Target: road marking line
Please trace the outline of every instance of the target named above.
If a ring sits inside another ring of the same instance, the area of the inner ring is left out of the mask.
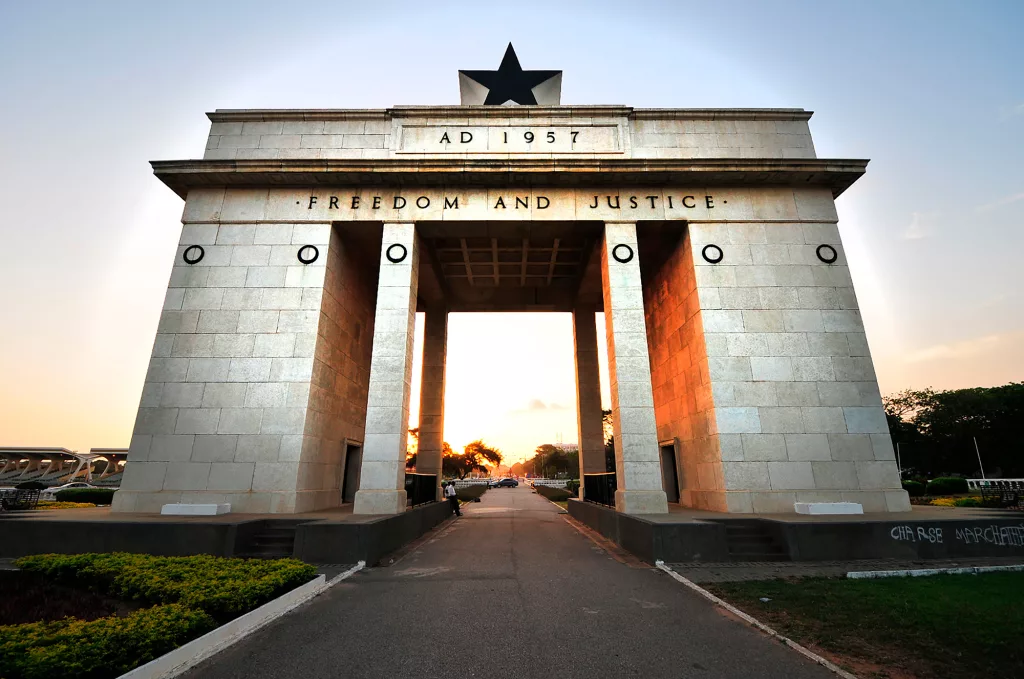
[[[778,640],[812,661],[823,666],[844,679],[858,679],[856,676],[844,670],[825,658],[811,651],[805,647],[779,633],[753,617],[718,597],[671,569],[662,560],[657,560],[655,564],[657,568],[667,573],[674,579],[719,606],[725,609],[769,636]]]

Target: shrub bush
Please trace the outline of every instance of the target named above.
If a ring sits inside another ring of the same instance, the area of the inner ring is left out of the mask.
[[[566,490],[575,496],[578,496],[580,485],[580,480],[573,480],[567,481]]]
[[[922,497],[925,493],[925,485],[917,481],[908,480],[902,482],[902,486],[905,491],[907,491],[908,495],[912,497]]]
[[[554,502],[565,501],[575,496],[564,488],[557,488],[541,485],[536,485],[535,488],[538,493],[550,500]]]
[[[72,488],[59,491],[55,494],[55,499],[60,502],[75,502],[90,503],[98,505],[110,505],[112,501],[113,495],[116,489],[96,488]]]
[[[954,500],[954,506],[959,507],[982,507],[983,505],[982,501],[978,498],[969,497],[967,498],[958,498]]]
[[[464,486],[456,489],[456,497],[460,500],[466,502],[472,501],[477,498],[481,497],[488,489],[486,484],[475,484],[473,485]]]
[[[37,504],[37,509],[46,509],[44,510],[61,509],[92,508],[97,505],[90,503],[66,502],[58,502],[42,501]]]
[[[20,483],[15,486],[15,489],[20,490],[43,490],[49,487],[45,484],[37,481],[28,481],[26,482]]]
[[[937,495],[960,494],[969,492],[966,479],[953,477],[939,477],[928,482],[926,490],[929,495]]]
[[[67,618],[57,621],[0,626],[0,675],[8,679],[78,679],[119,676],[217,627],[213,618],[202,611],[175,604],[169,604],[136,611],[125,617],[111,616],[90,621]]]
[[[222,624],[312,579],[317,572],[314,567],[294,559],[268,560],[227,559],[206,555],[183,557],[159,557],[140,554],[112,553],[69,555],[48,554],[23,557],[14,563],[19,568],[51,577],[56,581],[147,604],[179,603],[186,607],[202,610]]]

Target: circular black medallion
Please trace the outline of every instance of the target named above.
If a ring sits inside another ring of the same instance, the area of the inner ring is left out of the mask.
[[[632,260],[634,255],[633,249],[628,244],[617,244],[612,251],[612,255],[615,260],[621,263],[626,263]]]
[[[389,261],[393,263],[399,263],[405,260],[408,253],[406,247],[401,244],[396,243],[389,246],[386,251],[386,256]]]
[[[825,263],[831,264],[837,261],[838,257],[837,251],[831,245],[823,244],[816,247],[816,254],[819,260]]]
[[[305,265],[311,264],[317,260],[319,255],[319,251],[317,247],[313,245],[304,245],[298,250],[297,257],[299,261]]]
[[[194,245],[187,247],[183,254],[183,259],[188,265],[193,265],[202,260],[205,254],[205,251],[203,247],[198,245]]]
[[[707,244],[702,250],[702,257],[709,263],[716,264],[722,261],[724,257],[724,254],[722,250],[719,246],[712,244]]]

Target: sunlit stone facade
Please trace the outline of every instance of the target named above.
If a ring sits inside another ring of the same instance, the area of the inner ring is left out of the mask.
[[[585,473],[604,469],[592,334],[580,329],[601,310],[606,320],[616,452],[617,509],[630,513],[663,513],[670,503],[727,512],[793,512],[794,502],[858,502],[868,511],[907,510],[838,225],[834,199],[865,171],[866,160],[817,160],[803,110],[639,110],[611,106],[400,107],[376,111],[219,111],[210,115],[212,125],[203,160],[154,162],[157,176],[185,200],[182,231],[115,511],[153,512],[170,503],[230,503],[235,512],[297,513],[333,507],[352,499],[357,513],[395,513],[405,509],[404,470],[415,311],[428,312],[421,414],[420,471],[440,469],[447,311],[572,311],[576,325],[581,454]]]

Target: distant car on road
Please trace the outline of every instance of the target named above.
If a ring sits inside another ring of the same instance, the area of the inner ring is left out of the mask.
[[[505,478],[498,481],[494,484],[494,487],[516,487],[519,485],[517,480],[510,478]]]

